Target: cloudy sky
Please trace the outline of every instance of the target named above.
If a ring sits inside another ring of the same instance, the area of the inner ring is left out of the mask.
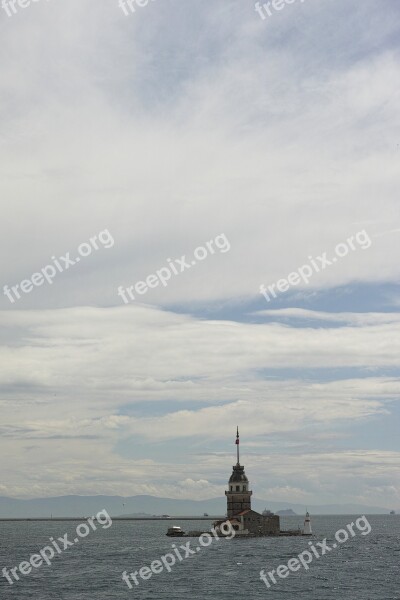
[[[399,24],[400,8],[395,0],[308,0],[286,5],[261,19],[252,0],[156,0],[126,15],[115,0],[40,0],[9,15],[0,8],[0,98],[1,298],[0,495],[24,498],[70,494],[141,494],[185,498],[222,496],[235,458],[234,431],[240,425],[242,457],[256,497],[273,500],[312,503],[359,502],[400,509],[400,343],[399,286],[400,214],[399,207],[400,111]],[[275,286],[306,265],[313,273],[306,279],[292,276],[293,284]],[[171,278],[164,284],[148,277],[167,267]],[[260,285],[275,285],[268,301],[260,292]]]

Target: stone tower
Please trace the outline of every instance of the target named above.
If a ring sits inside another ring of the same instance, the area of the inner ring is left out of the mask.
[[[251,498],[252,492],[249,488],[249,483],[244,470],[244,466],[240,466],[239,451],[239,432],[237,427],[236,445],[237,447],[237,464],[233,467],[233,471],[228,484],[229,489],[225,493],[227,500],[227,514],[228,518],[232,517],[245,510],[251,509]]]

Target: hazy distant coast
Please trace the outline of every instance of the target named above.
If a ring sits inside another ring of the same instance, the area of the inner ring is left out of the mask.
[[[213,498],[200,501],[165,498],[143,495],[127,497],[115,496],[70,496],[30,499],[24,500],[5,497],[0,497],[0,518],[70,517],[76,517],[93,513],[104,508],[113,516],[118,516],[139,514],[146,515],[164,515],[201,516],[205,513],[212,515],[225,515],[226,506],[223,498]],[[389,514],[389,509],[381,507],[356,504],[307,505],[283,502],[255,499],[251,502],[255,509],[261,512],[266,508],[274,512],[292,511],[298,515],[303,515],[307,507],[312,515],[343,514]],[[398,514],[397,507],[393,507]]]

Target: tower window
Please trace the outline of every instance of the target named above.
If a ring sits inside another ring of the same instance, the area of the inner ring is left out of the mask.
[[[236,486],[236,490],[237,492],[240,491],[240,486]]]
[[[246,491],[246,485],[243,485],[243,491]]]

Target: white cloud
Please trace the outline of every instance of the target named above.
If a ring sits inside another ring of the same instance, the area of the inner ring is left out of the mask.
[[[276,477],[271,488],[296,487],[296,471],[301,465],[290,454],[297,447],[302,451],[327,451],[328,445],[340,439],[341,423],[361,423],[390,412],[392,403],[399,397],[400,383],[395,377],[374,376],[328,381],[307,380],[302,374],[302,368],[357,365],[366,368],[388,364],[398,366],[398,355],[393,355],[393,336],[398,323],[367,319],[356,327],[316,331],[317,343],[308,327],[292,329],[286,325],[207,321],[146,307],[128,307],[119,309],[77,308],[73,309],[3,313],[0,318],[7,325],[2,353],[0,380],[3,387],[1,450],[9,459],[3,471],[9,494],[32,495],[64,493],[153,493],[167,495],[178,489],[187,497],[195,497],[201,487],[202,498],[221,494],[231,460],[228,453],[212,458],[200,454],[206,446],[211,449],[231,443],[236,424],[240,424],[244,437],[242,451],[251,458],[253,472]],[[337,451],[332,449],[320,459],[311,455],[303,455],[312,475],[307,477],[308,493],[314,493],[313,482],[317,472],[326,489],[328,472],[339,479],[344,476],[339,461],[331,473]],[[123,443],[134,452],[136,439],[147,445],[147,440],[164,450],[165,457],[152,456],[151,446],[145,445],[144,458],[132,460],[121,454],[118,446]],[[355,458],[360,478],[386,474],[361,451]],[[267,366],[273,368],[300,367],[299,378],[264,377],[261,370]],[[287,454],[277,457],[272,465],[268,457],[274,444],[272,436],[282,436]],[[168,443],[178,441],[187,463],[179,462]],[[380,485],[388,485],[393,469],[391,465]],[[160,414],[152,410],[152,402],[165,404]],[[279,481],[279,472],[285,476],[285,482]],[[167,462],[168,479],[163,480]],[[259,490],[267,489],[259,480]],[[382,453],[387,465],[389,454]]]
[[[364,226],[376,238],[368,252],[355,252],[314,278],[311,285],[321,289],[353,282],[399,281],[398,184],[399,65],[392,43],[398,17],[394,7],[383,10],[370,0],[349,9],[347,0],[330,3],[306,3],[278,16],[267,28],[241,1],[204,3],[153,3],[128,20],[114,3],[70,0],[66,2],[33,3],[12,18],[0,17],[2,52],[0,56],[2,201],[1,246],[3,286],[19,283],[47,264],[53,255],[62,256],[107,227],[115,240],[115,247],[91,256],[13,305],[3,296],[4,341],[0,356],[1,453],[10,458],[2,468],[3,493],[23,496],[62,493],[136,493],[175,494],[216,493],[226,475],[226,455],[178,465],[168,443],[178,440],[185,448],[206,431],[209,445],[229,439],[232,423],[241,422],[254,449],[262,450],[263,436],[283,435],[289,450],[310,422],[313,444],[323,450],[337,438],[340,419],[361,423],[389,411],[399,392],[398,379],[380,374],[379,368],[399,368],[400,344],[398,315],[289,311],[264,312],[268,316],[337,320],[344,326],[333,329],[201,320],[160,310],[155,306],[237,299],[259,296],[259,283],[274,283],[315,255],[331,249]],[[379,490],[391,489],[394,457],[379,450],[370,462],[362,453],[349,456],[332,452],[313,465],[305,493],[317,493],[318,476],[326,495],[345,479],[343,497],[352,493],[341,465],[353,459],[364,497],[375,497],[367,479],[377,474]],[[224,231],[231,244],[231,252],[212,257],[145,296],[151,306],[118,307],[117,287],[144,279],[171,258],[177,258]],[[129,436],[164,441],[168,456],[158,457],[129,458]],[[316,383],[307,377],[307,370],[345,368],[363,369],[371,376]],[[303,489],[289,469],[290,456],[278,456],[271,490]],[[273,369],[299,369],[298,379],[279,378]],[[161,475],[167,461],[172,483]],[[280,482],[278,464],[289,480]]]
[[[20,301],[20,307],[89,304],[119,304],[116,286],[134,284],[173,258],[192,253],[195,247],[224,231],[233,246],[230,253],[210,259],[171,281],[168,287],[151,291],[145,299],[156,304],[257,295],[259,283],[272,283],[302,265],[309,255],[329,251],[357,230],[354,222],[367,220],[370,234],[396,228],[398,178],[395,127],[399,121],[398,94],[400,75],[396,55],[389,47],[366,60],[309,72],[299,58],[308,52],[306,37],[299,52],[282,51],[265,30],[255,25],[253,11],[244,14],[239,2],[232,7],[229,25],[219,7],[195,11],[213,27],[200,38],[194,55],[208,57],[210,39],[215,43],[216,55],[195,68],[181,52],[194,31],[182,32],[179,25],[195,29],[193,10],[183,14],[155,6],[127,21],[114,5],[72,0],[64,4],[38,6],[2,23],[4,84],[9,100],[2,109],[9,122],[0,151],[4,174],[1,196],[8,199],[9,216],[3,222],[2,241],[13,260],[4,264],[3,281],[13,286],[47,264],[52,255],[61,256],[107,226],[115,239],[115,248],[91,257],[59,277],[53,285],[36,289]],[[397,280],[400,273],[397,259],[400,237],[396,233],[377,238],[368,252],[356,252],[313,278],[312,286],[327,287],[357,280],[372,281]],[[311,5],[302,7],[310,34],[319,19],[335,15],[338,8],[326,7],[326,14]],[[181,71],[165,70],[157,63],[166,47],[180,63]],[[178,27],[176,39],[169,39],[162,16]],[[358,10],[360,19],[369,19],[373,5]],[[391,28],[390,20],[379,12],[383,32]],[[222,41],[233,26],[236,34],[227,47]],[[289,14],[273,25],[289,27]],[[155,95],[164,84],[169,91],[160,98]],[[30,228],[21,226],[21,210]]]
[[[340,312],[336,313],[310,310],[297,308],[285,308],[283,309],[277,309],[257,311],[255,314],[261,316],[294,318],[324,321],[344,324],[356,326],[380,325],[387,324],[396,324],[400,322],[400,313],[380,313],[362,312],[358,313]]]

